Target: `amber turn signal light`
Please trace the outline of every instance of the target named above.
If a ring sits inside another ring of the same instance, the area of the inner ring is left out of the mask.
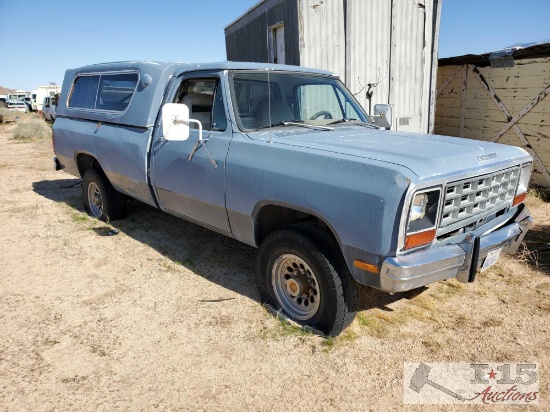
[[[523,202],[526,198],[527,192],[525,192],[516,196],[515,197],[513,201],[513,206],[515,206]]]
[[[429,244],[433,241],[436,235],[436,229],[431,229],[433,230],[428,230],[412,234],[406,236],[405,245],[405,249],[409,249]]]
[[[372,264],[367,263],[359,260],[354,260],[354,263],[355,267],[374,273],[379,273],[379,270],[377,266]]]

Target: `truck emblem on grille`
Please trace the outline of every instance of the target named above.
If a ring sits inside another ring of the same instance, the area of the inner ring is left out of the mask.
[[[491,154],[477,156],[477,159],[479,163],[484,162],[493,159],[497,158],[497,154],[495,153],[489,153]]]

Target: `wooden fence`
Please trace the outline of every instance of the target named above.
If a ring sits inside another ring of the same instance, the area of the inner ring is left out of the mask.
[[[550,188],[550,98],[546,98],[550,91],[550,43],[520,50],[504,55],[469,55],[440,60],[438,70],[435,127],[435,133],[515,145],[528,151],[534,158],[532,182]]]

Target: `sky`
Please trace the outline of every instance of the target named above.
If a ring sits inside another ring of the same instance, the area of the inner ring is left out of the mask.
[[[25,0],[0,0],[0,86],[30,91],[38,86],[54,82],[61,86],[65,69],[101,62],[128,60],[154,60],[200,62],[222,61],[226,59],[224,27],[259,1],[257,0]],[[550,0],[443,0],[440,28],[439,57],[448,57],[472,53],[477,54],[499,49],[518,43],[535,42],[550,39]],[[353,0],[358,1],[378,1],[374,0]]]

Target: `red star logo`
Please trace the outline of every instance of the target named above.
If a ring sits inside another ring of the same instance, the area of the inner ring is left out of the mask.
[[[489,379],[496,379],[496,372],[493,371],[493,368],[489,374]]]

